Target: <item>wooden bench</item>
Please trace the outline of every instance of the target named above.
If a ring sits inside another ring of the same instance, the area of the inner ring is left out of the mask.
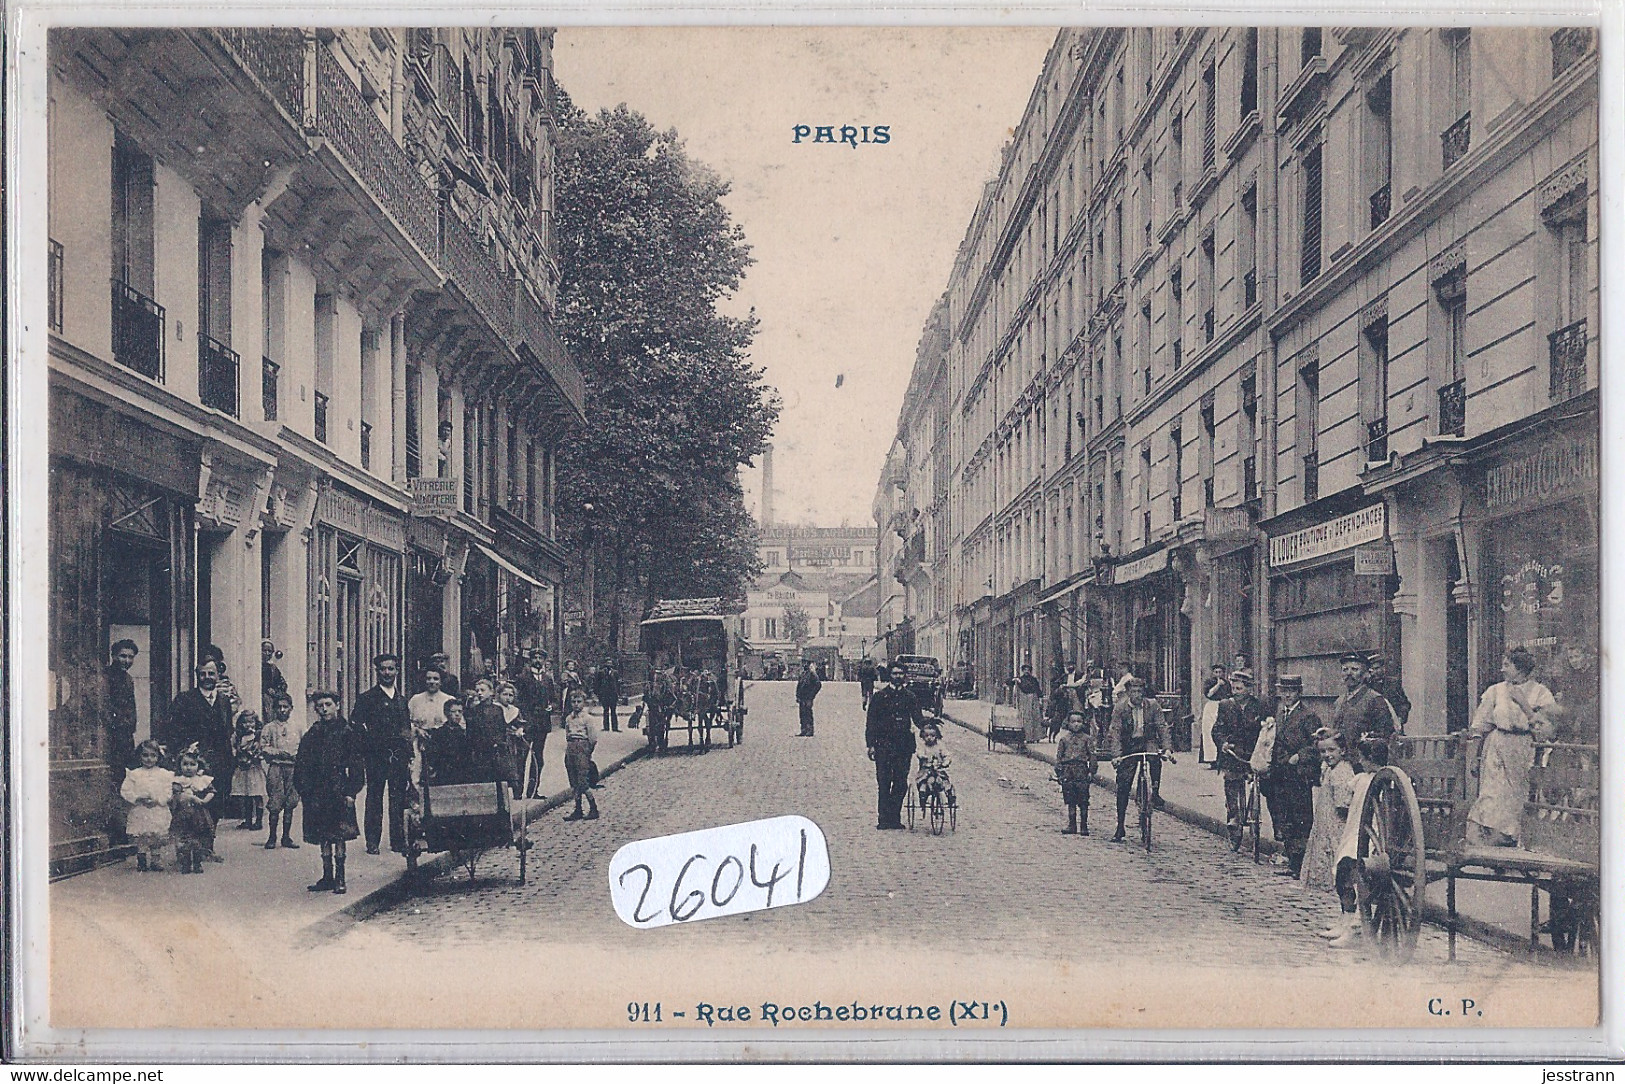
[[[1538,949],[1542,930],[1540,894],[1545,891],[1549,900],[1545,929],[1557,951],[1582,955],[1597,953],[1600,922],[1600,763],[1597,746],[1536,742],[1520,847],[1480,847],[1466,842],[1466,819],[1477,793],[1481,738],[1474,734],[1398,736],[1391,743],[1391,761],[1409,776],[1421,811],[1427,852],[1427,881],[1446,880],[1450,959],[1454,959],[1459,920],[1455,887],[1459,880],[1522,884],[1530,887],[1530,950]]]

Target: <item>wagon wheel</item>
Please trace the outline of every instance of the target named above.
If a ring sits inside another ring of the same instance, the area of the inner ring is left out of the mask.
[[[1420,810],[1410,779],[1400,768],[1383,767],[1374,774],[1357,815],[1359,828],[1356,856],[1356,893],[1364,932],[1382,958],[1403,964],[1411,958],[1418,940],[1425,878],[1425,848]]]

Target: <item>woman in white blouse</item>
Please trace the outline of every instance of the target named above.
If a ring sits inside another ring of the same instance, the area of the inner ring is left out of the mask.
[[[1550,731],[1557,705],[1551,691],[1531,678],[1535,660],[1526,648],[1519,646],[1508,649],[1501,665],[1504,680],[1487,688],[1472,719],[1472,733],[1483,735],[1479,795],[1468,815],[1468,842],[1496,846],[1518,846],[1521,836],[1521,820],[1528,795],[1530,771],[1534,762],[1534,741]]]

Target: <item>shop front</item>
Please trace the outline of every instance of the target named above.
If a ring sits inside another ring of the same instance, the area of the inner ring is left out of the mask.
[[[1269,548],[1271,651],[1273,674],[1296,673],[1304,678],[1304,697],[1325,718],[1333,700],[1344,691],[1338,657],[1348,652],[1380,653],[1391,661],[1391,677],[1401,679],[1399,634],[1391,602],[1395,588],[1386,504],[1359,493],[1342,495],[1290,512],[1265,524]],[[1260,674],[1260,682],[1267,682],[1272,675]]]
[[[1559,739],[1592,745],[1599,737],[1599,437],[1594,399],[1590,410],[1530,426],[1516,438],[1497,442],[1473,459],[1471,534],[1478,538],[1476,570],[1481,605],[1475,665],[1462,667],[1477,676],[1472,696],[1501,679],[1499,669],[1505,651],[1521,645],[1536,659],[1535,679],[1550,687],[1562,708]]]
[[[130,673],[136,692],[135,742],[149,737],[174,695],[185,687],[193,656],[192,520],[198,476],[199,444],[170,428],[155,426],[65,390],[53,388],[50,395],[49,547],[50,551],[49,666],[50,841],[52,873],[73,872],[114,856],[124,809],[117,793],[128,750],[108,725],[108,667],[111,644],[130,639],[139,649]],[[97,433],[94,441],[74,438],[74,434]]]
[[[318,497],[309,561],[309,604],[308,679],[314,689],[335,691],[347,707],[372,683],[371,659],[381,653],[401,653],[408,526],[403,513],[328,481]]]
[[[1188,721],[1190,698],[1191,622],[1184,605],[1186,584],[1178,566],[1185,562],[1184,551],[1160,548],[1118,564],[1114,570],[1121,627],[1118,643],[1124,648],[1115,657],[1131,666],[1134,673],[1145,681],[1149,692],[1158,697],[1165,709],[1173,712],[1174,733],[1181,749],[1189,730]]]

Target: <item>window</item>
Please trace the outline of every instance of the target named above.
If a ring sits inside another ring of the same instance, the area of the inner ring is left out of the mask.
[[[1121,335],[1116,335],[1112,341],[1112,364],[1111,381],[1114,392],[1115,408],[1114,419],[1122,417],[1123,409],[1123,402],[1122,389],[1125,383],[1124,376],[1124,363],[1122,341]]]
[[[1240,114],[1243,119],[1258,111],[1259,39],[1259,31],[1255,26],[1244,29],[1243,48],[1243,62],[1240,99]]]
[[[286,263],[283,254],[266,247],[261,253],[262,303],[262,412],[265,421],[279,420],[279,382],[280,364],[276,359],[284,357],[286,313]]]
[[[1312,61],[1322,55],[1322,28],[1316,27],[1303,28],[1300,37],[1300,66],[1306,66]]]
[[[1177,425],[1170,431],[1170,464],[1169,485],[1171,497],[1172,520],[1176,524],[1183,518],[1182,499],[1183,469],[1183,456],[1182,429]]]
[[[1307,285],[1320,273],[1321,255],[1322,184],[1322,147],[1317,144],[1305,154],[1302,170],[1302,207],[1300,253],[1300,285]]]
[[[463,510],[471,514],[477,513],[476,490],[479,461],[477,455],[478,444],[476,438],[479,426],[478,414],[472,404],[466,404],[463,413],[463,448],[462,471]]]
[[[1210,231],[1202,239],[1200,249],[1199,278],[1198,284],[1199,294],[1198,301],[1202,311],[1203,345],[1212,342],[1215,335],[1216,319],[1216,243],[1214,234]]]
[[[379,396],[380,367],[379,363],[380,343],[380,332],[375,328],[362,329],[360,339],[360,366],[361,386],[360,423],[363,440],[362,453],[362,465],[364,469],[372,469],[371,457],[370,436],[377,419],[377,400]]]
[[[333,387],[336,340],[336,308],[334,295],[318,294],[314,296],[313,309],[316,354],[315,379],[315,402],[314,435],[317,440],[325,443],[328,438],[328,403]]]
[[[1296,416],[1296,441],[1302,465],[1303,502],[1307,504],[1318,499],[1318,442],[1320,393],[1318,356],[1303,362],[1298,373]]]
[[[1149,298],[1142,303],[1139,315],[1138,351],[1140,355],[1143,375],[1143,394],[1149,397],[1153,384],[1153,366],[1151,342],[1152,324],[1152,307]]]
[[[1258,301],[1257,276],[1257,187],[1254,183],[1242,193],[1241,204],[1242,213],[1237,238],[1237,265],[1242,284],[1243,308],[1249,308]]]
[[[1446,126],[1441,135],[1443,167],[1448,169],[1470,150],[1471,138],[1470,105],[1471,101],[1471,31],[1465,27],[1441,31],[1441,40],[1443,45],[1445,122]]]
[[[1142,446],[1140,456],[1139,501],[1141,512],[1141,531],[1140,540],[1144,545],[1151,541],[1152,519],[1150,504],[1152,461],[1151,445],[1148,443]]]
[[[1183,287],[1181,270],[1176,266],[1170,275],[1170,305],[1168,317],[1169,323],[1169,338],[1172,370],[1177,371],[1182,367],[1184,318],[1183,313]]]
[[[520,487],[521,472],[520,447],[517,422],[510,416],[507,426],[506,439],[506,485],[503,504],[508,510],[517,512],[522,506],[522,491]]]
[[[422,398],[422,370],[417,364],[408,364],[406,371],[405,402],[405,469],[408,479],[422,476],[421,404]]]
[[[112,213],[113,269],[115,278],[139,294],[149,298],[154,292],[154,176],[152,159],[127,143],[122,135],[115,135],[112,163]]]
[[[1364,120],[1364,171],[1370,229],[1376,229],[1390,217],[1392,202],[1392,111],[1391,107],[1392,75],[1386,72],[1365,94],[1366,113]]]
[[[1555,308],[1555,329],[1549,337],[1550,396],[1555,402],[1567,399],[1586,390],[1588,379],[1588,324],[1593,258],[1588,238],[1587,184],[1581,183],[1544,210],[1543,216],[1551,242],[1546,250],[1552,253],[1550,266],[1556,273]]]
[[[1250,374],[1243,378],[1241,386],[1241,431],[1239,435],[1239,449],[1244,458],[1242,464],[1242,495],[1244,500],[1251,501],[1259,497],[1256,454],[1257,418],[1257,400],[1256,377]]]
[[[1593,46],[1593,30],[1588,27],[1571,27],[1557,30],[1551,35],[1552,57],[1552,79],[1557,79],[1590,52]]]
[[[1388,319],[1385,309],[1367,320],[1360,339],[1358,378],[1362,419],[1365,427],[1365,450],[1367,462],[1382,462],[1388,459],[1387,381],[1388,377]]]
[[[1203,482],[1204,507],[1211,507],[1214,503],[1214,484],[1216,431],[1214,406],[1211,400],[1202,403],[1200,415],[1199,469]]]
[[[1439,362],[1435,370],[1439,397],[1438,431],[1441,435],[1465,435],[1465,384],[1467,355],[1466,332],[1467,305],[1465,263],[1459,263],[1452,267],[1434,283],[1434,293],[1438,304],[1436,322],[1430,330],[1436,329],[1442,343]]]
[[[524,467],[524,519],[533,526],[540,526],[539,513],[538,459],[536,446],[534,440],[527,440],[525,448]]]
[[[776,618],[769,617],[762,619],[763,631],[764,639],[773,640],[778,639],[778,622]]]
[[[1204,172],[1216,168],[1216,116],[1217,112],[1216,63],[1210,60],[1203,69],[1201,90],[1202,98],[1202,168]]]
[[[231,349],[231,234],[229,222],[203,215],[198,222],[198,339],[199,399],[204,405],[236,417],[239,413],[239,390],[240,358]]]

